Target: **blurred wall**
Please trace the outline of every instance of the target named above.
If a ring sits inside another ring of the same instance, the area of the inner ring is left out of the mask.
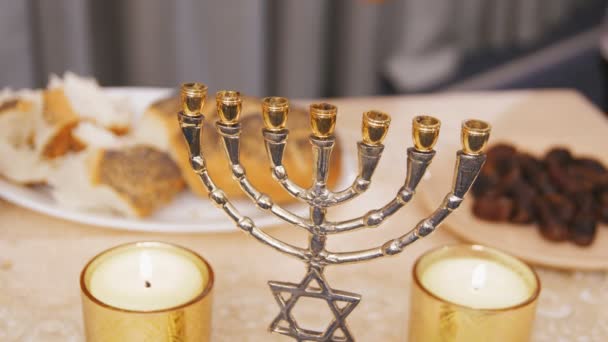
[[[604,1],[596,0],[397,0],[376,1],[356,0],[230,0],[218,1],[108,0],[104,1],[68,0],[0,0],[0,64],[3,70],[0,76],[0,86],[43,86],[49,73],[61,73],[66,70],[97,77],[103,85],[174,86],[186,80],[200,80],[209,84],[211,89],[235,88],[252,95],[274,94],[295,97],[370,95],[386,92],[387,87],[402,93],[432,88],[456,75],[469,55],[481,51],[507,51],[533,45],[576,17],[576,13]]]

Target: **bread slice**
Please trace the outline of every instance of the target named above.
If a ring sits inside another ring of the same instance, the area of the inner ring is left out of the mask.
[[[44,105],[41,119],[37,121],[35,144],[41,156],[51,159],[62,156],[71,151],[77,152],[83,150],[86,146],[84,142],[74,137],[73,130],[81,122],[91,122],[118,135],[125,135],[129,130],[132,115],[124,102],[113,99],[106,95],[94,79],[82,78],[67,71],[62,79],[52,74],[48,87],[44,92]]]
[[[144,217],[153,213],[156,209],[172,200],[185,186],[178,167],[168,155],[150,146],[137,145],[128,147],[116,148],[91,148],[79,153],[68,154],[63,159],[61,164],[52,174],[49,181],[53,188],[52,195],[61,204],[73,208],[101,212],[112,212],[134,217]]]
[[[36,119],[42,114],[42,96],[40,91],[24,90],[16,92],[7,89],[0,92],[0,174],[12,182],[27,185],[32,184],[45,183],[49,166],[45,161],[40,159],[35,149],[33,137]]]
[[[150,106],[136,126],[134,134],[137,141],[153,145],[162,150],[168,152],[178,165],[189,188],[198,195],[207,197],[207,193],[198,176],[191,170],[187,146],[176,118],[180,105],[178,96],[157,101]],[[252,183],[262,191],[268,194],[277,202],[288,202],[293,200],[272,177],[270,166],[266,154],[262,132],[263,124],[260,99],[244,97],[241,121],[243,129],[241,139],[241,162],[246,168]],[[312,178],[312,152],[308,138],[310,134],[308,113],[304,109],[292,108],[290,112],[288,127],[290,131],[284,159],[284,163],[291,179],[301,186],[310,186]],[[245,197],[237,184],[232,178],[220,138],[214,125],[218,115],[213,102],[209,100],[204,109],[206,118],[203,135],[203,147],[210,175],[218,185],[232,198]],[[335,185],[341,173],[342,156],[338,145],[333,154],[330,175],[328,182],[329,186]]]

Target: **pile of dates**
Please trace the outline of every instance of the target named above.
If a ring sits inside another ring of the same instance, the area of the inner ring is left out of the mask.
[[[473,209],[474,214],[481,219],[496,222],[509,222],[517,224],[527,224],[536,223],[543,237],[552,241],[570,241],[581,246],[589,246],[595,238],[598,222],[608,223],[608,170],[595,159],[574,157],[567,148],[553,148],[541,159],[520,151],[508,144],[498,144],[489,149],[486,162],[472,188],[472,192],[475,198]]]

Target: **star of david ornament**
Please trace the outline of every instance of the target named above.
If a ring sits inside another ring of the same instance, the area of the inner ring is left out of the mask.
[[[270,281],[269,285],[281,311],[271,324],[270,330],[274,332],[289,336],[298,341],[347,342],[354,340],[347,326],[345,319],[359,303],[361,296],[354,293],[336,290],[330,287],[319,269],[311,266],[302,281],[298,284],[294,283]],[[307,329],[299,325],[291,312],[301,297],[321,299],[326,301],[334,317],[325,330],[319,331]]]

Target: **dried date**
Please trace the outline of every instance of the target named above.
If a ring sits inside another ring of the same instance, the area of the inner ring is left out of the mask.
[[[542,236],[551,241],[560,241],[569,240],[578,245],[587,246],[593,242],[597,229],[598,222],[608,223],[608,169],[600,162],[591,158],[577,158],[566,148],[552,148],[541,160],[529,154],[518,152],[515,147],[507,144],[498,144],[489,149],[486,162],[472,188],[474,197],[473,212],[479,218],[495,222],[508,222],[520,224],[529,223],[537,223]]]

